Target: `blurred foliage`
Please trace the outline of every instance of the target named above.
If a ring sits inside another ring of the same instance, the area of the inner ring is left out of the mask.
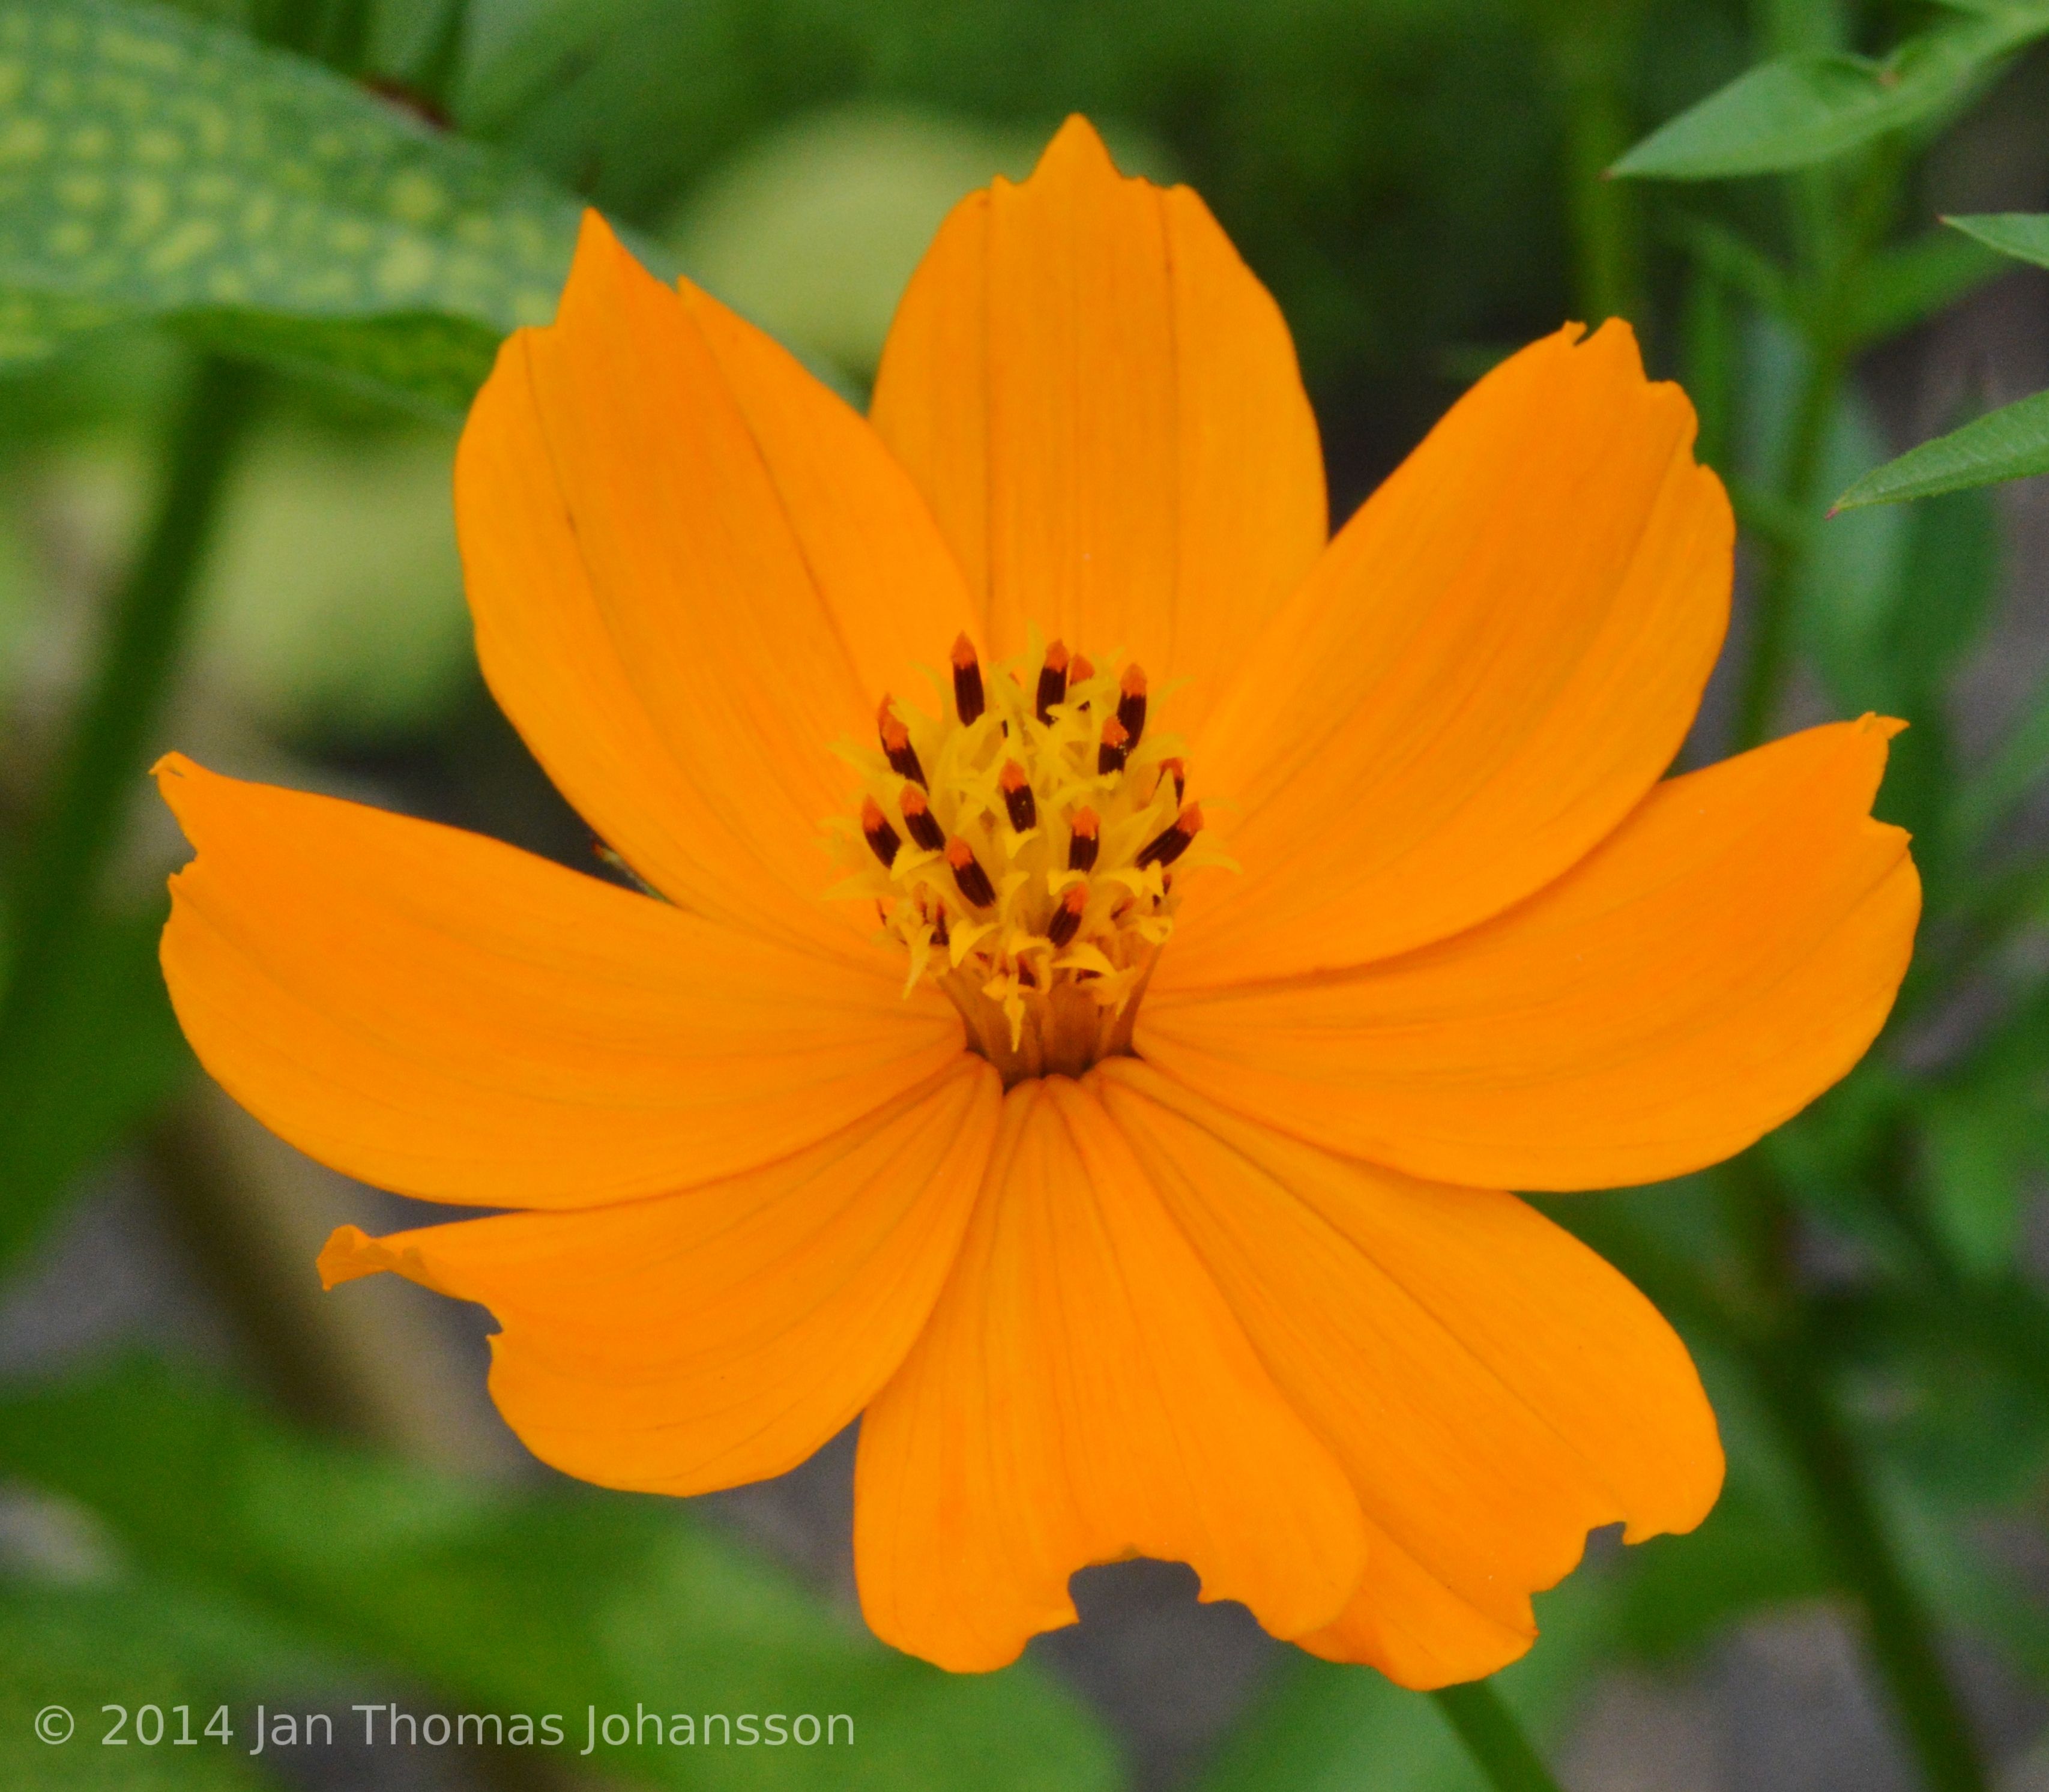
[[[540,181],[326,72],[222,31],[108,0],[37,0],[0,8],[0,352],[45,354],[69,336],[137,312],[177,319],[198,337],[414,393],[424,402],[460,409],[483,375],[498,337],[518,323],[547,321],[573,243],[575,208]]]
[[[2049,1171],[2049,866],[2038,822],[2049,759],[2049,692],[2036,690],[1993,728],[1958,726],[1958,682],[1993,648],[2006,574],[1993,480],[2049,468],[2049,408],[2028,398],[1895,460],[1859,365],[2018,262],[2049,263],[2049,223],[2029,212],[1934,218],[1923,161],[2049,29],[2049,6],[1600,0],[0,0],[0,963],[17,972],[68,759],[99,717],[179,701],[181,731],[317,782],[373,774],[455,810],[535,786],[478,711],[449,519],[447,432],[510,327],[548,315],[585,200],[607,208],[656,266],[686,268],[850,389],[869,378],[897,291],[947,208],[994,173],[1020,173],[1066,111],[1096,116],[1126,165],[1196,185],[1283,305],[1320,407],[1341,504],[1395,458],[1469,375],[1566,315],[1623,310],[1700,408],[1701,454],[1728,478],[1745,531],[1748,619],[1732,671],[1733,718],[1692,749],[1713,756],[1816,709],[1905,718],[1879,811],[1913,830],[1928,903],[1916,966],[1888,1035],[1844,1084],[1734,1165],[1667,1186],[1542,1203],[1625,1269],[1675,1320],[1704,1368],[1730,1451],[1728,1491],[1697,1534],[1597,1558],[1539,1604],[1545,1641],[1500,1682],[1537,1737],[1557,1742],[1602,1671],[1682,1666],[1755,1614],[1822,1597],[1864,1618],[1866,1640],[1931,1787],[1981,1786],[1934,1638],[1967,1633],[2049,1688],[2049,1621],[1993,1547],[2000,1524],[2039,1531],[2049,1452],[2049,1307],[2028,1239]],[[651,1783],[1091,1787],[1120,1778],[1102,1727],[1033,1670],[952,1681],[881,1650],[853,1622],[672,1505],[547,1487],[480,1488],[293,1429],[214,1376],[130,1364],[0,1401],[0,1471],[60,1502],[99,1538],[92,1571],[57,1578],[0,1565],[0,1778],[12,1785],[223,1788],[274,1782],[238,1751],[52,1751],[25,1739],[42,1703],[87,1710],[134,1685],[208,1705],[281,1689],[393,1686],[496,1708],[687,1698],[694,1708],[847,1708],[864,1726],[856,1756],[621,1755],[607,1767]],[[191,1070],[153,967],[161,888],[108,849],[95,860],[29,1041],[0,1007],[0,1059],[14,1066],[0,1166],[0,1245],[24,1245],[95,1165],[138,1141]],[[1292,1656],[1205,1771],[1209,1792],[1274,1785],[1466,1792],[1479,1783],[1436,1711],[1367,1674]],[[267,369],[220,455],[217,540],[192,547],[195,600],[104,682],[126,641],[103,596],[161,526],[159,444],[177,441],[188,372]]]
[[[1099,1735],[1068,1698],[1023,1666],[990,1676],[951,1677],[877,1644],[851,1615],[833,1614],[664,1501],[587,1492],[514,1493],[437,1476],[293,1434],[229,1394],[139,1362],[71,1388],[0,1403],[0,1467],[94,1511],[143,1584],[196,1592],[216,1602],[220,1641],[242,1651],[185,1652],[188,1674],[224,1689],[290,1681],[294,1659],[378,1666],[481,1711],[581,1713],[583,1709],[852,1713],[857,1745],[846,1754],[794,1747],[752,1753],[649,1747],[608,1752],[605,1769],[655,1784],[689,1786],[950,1787],[1079,1792],[1114,1783],[1114,1763]]]

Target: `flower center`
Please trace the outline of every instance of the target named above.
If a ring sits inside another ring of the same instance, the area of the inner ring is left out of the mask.
[[[842,748],[863,775],[859,819],[833,822],[838,854],[853,873],[833,893],[873,900],[885,931],[909,956],[908,989],[928,977],[956,1004],[970,1044],[1001,1070],[1005,1085],[1047,1073],[1076,1075],[1103,1056],[1128,1051],[1137,1005],[1192,871],[1230,861],[1203,829],[1201,809],[1188,801],[1179,741],[1155,727],[1145,673],[1136,664],[1102,671],[1057,640],[1040,649],[986,674],[966,636],[955,641],[936,718],[884,696],[878,712],[877,749]]]

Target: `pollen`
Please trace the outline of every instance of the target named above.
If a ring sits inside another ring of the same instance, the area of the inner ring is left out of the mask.
[[[877,748],[844,745],[863,783],[856,814],[830,825],[848,877],[835,892],[872,904],[886,941],[906,954],[908,989],[928,980],[947,994],[962,1013],[970,1047],[993,1061],[1008,1084],[1044,1074],[1078,1075],[1100,1058],[1128,1051],[1137,1008],[1193,873],[1231,865],[1189,801],[1182,742],[1157,722],[1163,700],[1152,692],[1145,669],[1113,655],[1092,658],[1056,640],[989,668],[964,634],[934,677],[931,711],[885,696],[877,710]]]

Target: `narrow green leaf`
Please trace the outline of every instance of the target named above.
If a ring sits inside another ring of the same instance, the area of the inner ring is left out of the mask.
[[[77,331],[126,314],[186,320],[210,341],[300,366],[322,367],[443,407],[468,398],[496,340],[516,325],[549,319],[573,250],[579,209],[566,195],[478,146],[454,138],[319,67],[194,18],[111,0],[0,0],[0,357],[49,348]]]
[[[2049,391],[2019,400],[1891,461],[1856,481],[1835,502],[1837,512],[1935,496],[2049,472]]]
[[[1946,218],[1943,223],[2002,255],[2049,268],[2049,214],[2007,213],[1958,216]]]
[[[324,1650],[371,1659],[465,1709],[559,1712],[583,1724],[586,1705],[605,1712],[845,1713],[855,1722],[856,1747],[623,1747],[604,1752],[601,1771],[675,1786],[817,1792],[1110,1792],[1118,1772],[1106,1738],[1077,1703],[1027,1665],[989,1675],[951,1676],[892,1650],[703,1524],[681,1502],[569,1488],[531,1491],[462,1483],[308,1438],[277,1425],[225,1392],[138,1362],[94,1382],[0,1403],[0,1463],[9,1474],[88,1506],[139,1567],[239,1602]]]
[[[1964,97],[2001,57],[2049,30],[2049,7],[2029,8],[1950,21],[1909,40],[1883,60],[1841,53],[1810,53],[1787,57],[1758,66],[1653,132],[1612,165],[1614,176],[1696,180],[1779,173],[1822,163],[1898,129],[1921,122]]]

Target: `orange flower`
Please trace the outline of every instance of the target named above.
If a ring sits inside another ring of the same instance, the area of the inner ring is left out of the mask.
[[[457,460],[456,500],[481,663],[496,697],[560,787],[663,902],[444,828],[165,762],[161,786],[198,853],[177,878],[163,962],[186,1033],[217,1079],[284,1137],[344,1172],[422,1198],[519,1211],[374,1239],[344,1227],[321,1259],[330,1283],[388,1268],[496,1314],[493,1395],[538,1456],[592,1482],[686,1495],[785,1471],[861,1414],[855,1544],[865,1609],[881,1637],[951,1668],[990,1669],[1072,1615],[1069,1574],[1133,1553],[1184,1560],[1278,1635],[1421,1687],[1483,1675],[1534,1635],[1529,1596],[1570,1570],[1589,1528],[1620,1520],[1632,1540],[1697,1523],[1722,1474],[1715,1424],[1683,1346],[1623,1277],[1511,1195],[1671,1177],[1740,1149],[1843,1075],[1880,1028],[1908,958],[1919,894],[1903,834],[1868,817],[1893,723],[1829,725],[1664,783],[1724,632],[1732,526],[1679,391],[1646,381],[1626,326],[1541,340],[1482,380],[1328,546],[1319,444],[1281,318],[1194,195],[1122,179],[1078,119],[1026,182],[973,195],[948,220],[903,301],[867,421],[702,292],[658,284],[591,218],[554,326],[515,336],[476,404]]]

